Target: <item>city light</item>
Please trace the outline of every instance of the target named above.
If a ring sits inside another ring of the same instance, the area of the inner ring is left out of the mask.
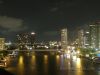
[[[32,35],[36,34],[34,33],[36,32],[31,32]]]
[[[77,51],[78,55],[80,52],[81,51]]]
[[[100,8],[100,0],[0,0],[0,75],[52,75],[100,75]],[[7,72],[7,74],[1,74],[4,73]]]
[[[70,54],[67,54],[67,58],[70,59],[71,58]]]
[[[77,60],[77,56],[73,56],[73,60],[77,61],[75,60]]]
[[[88,33],[90,32],[85,32]]]

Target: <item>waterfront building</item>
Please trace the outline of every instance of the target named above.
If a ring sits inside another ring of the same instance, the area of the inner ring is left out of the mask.
[[[100,22],[95,22],[97,23],[91,24],[89,26],[89,43],[91,48],[100,48]]]
[[[85,31],[84,36],[84,48],[89,48],[90,46],[89,42],[89,38],[90,32],[89,31]]]
[[[68,49],[67,48],[68,41],[67,40],[67,36],[68,38],[67,33],[67,28],[65,28],[61,30],[61,48],[64,50]]]
[[[30,46],[33,46],[35,39],[35,33],[33,32],[31,33],[22,33],[17,35],[17,42],[18,46],[22,49],[26,49]]]
[[[29,44],[33,44],[35,39],[35,33],[31,32],[33,33],[22,33],[17,35],[17,42],[20,44],[25,44],[25,45]]]
[[[78,31],[78,43],[77,41],[78,44],[79,49],[80,48],[84,47],[84,30],[82,29]]]
[[[5,48],[5,38],[0,38],[0,50],[4,50]]]

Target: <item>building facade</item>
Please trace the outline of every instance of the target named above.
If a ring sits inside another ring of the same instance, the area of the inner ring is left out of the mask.
[[[31,46],[32,47],[34,43],[35,39],[35,33],[31,32],[33,33],[22,33],[17,35],[17,44],[20,50],[21,49],[27,49]]]
[[[90,41],[89,43],[90,38],[89,40],[90,32],[89,31],[85,31],[84,36],[84,48],[89,48],[90,46]]]
[[[0,38],[0,50],[4,50],[5,48],[5,38]]]
[[[31,32],[33,33],[22,33],[17,35],[17,42],[20,44],[24,44],[22,45],[26,44],[25,45],[29,44],[33,44],[35,39],[35,33]]]
[[[63,29],[61,31],[61,48],[64,50],[68,49],[67,48],[68,41],[67,40],[67,36],[68,38],[67,33],[67,28]]]
[[[100,23],[97,23],[89,25],[89,43],[91,48],[100,48]]]
[[[79,49],[80,48],[84,47],[84,30],[82,29],[78,31],[78,43],[77,41],[78,44]]]

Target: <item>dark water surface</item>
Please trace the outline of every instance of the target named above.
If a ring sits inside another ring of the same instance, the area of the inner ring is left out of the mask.
[[[72,58],[67,57],[66,55],[62,55],[48,54],[42,53],[44,54],[38,53],[30,53],[32,54],[26,53],[20,53],[17,57],[11,58],[10,59],[7,69],[6,67],[5,70],[15,75],[100,75],[100,65],[94,65],[90,60],[81,58],[82,59],[75,57],[77,56],[72,56]]]

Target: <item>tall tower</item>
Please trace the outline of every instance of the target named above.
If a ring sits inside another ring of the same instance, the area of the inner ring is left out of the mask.
[[[100,48],[100,23],[97,23],[89,25],[90,39],[89,37],[90,47],[93,48]]]
[[[67,28],[65,28],[61,30],[61,46],[64,51],[65,49],[66,51],[68,42],[67,39]]]
[[[84,46],[85,48],[89,48],[90,46],[90,42],[89,44],[90,37],[89,39],[90,35],[90,32],[89,31],[85,31],[84,36]]]
[[[84,31],[82,29],[78,31],[78,44],[79,48],[82,48],[84,45]]]

